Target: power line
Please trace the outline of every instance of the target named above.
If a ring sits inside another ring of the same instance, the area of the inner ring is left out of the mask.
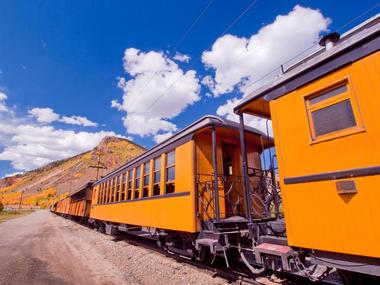
[[[198,22],[208,9],[210,7],[214,0],[210,0],[208,4],[201,12],[198,16],[189,27],[184,34],[173,48],[172,50],[175,51],[182,43],[188,35]]]
[[[196,25],[212,4],[215,0],[210,0],[203,10],[200,13],[195,19],[182,36],[173,47],[170,51],[170,53],[173,53],[177,51],[177,49],[187,37],[192,30]],[[165,65],[166,61],[164,59],[164,63],[162,63],[159,67],[152,75],[147,81],[138,93],[142,93],[147,87],[160,70]]]
[[[286,64],[305,53],[306,52],[317,46],[318,41],[316,41],[310,46],[294,56],[283,63],[281,65],[270,71],[258,79],[252,82],[245,86],[244,85],[244,89],[246,89],[255,84],[261,81],[268,76],[273,73]],[[370,12],[379,6],[380,6],[380,3],[378,3],[363,12],[359,15],[351,19],[337,29],[336,30],[337,32],[343,29],[344,28],[357,20]],[[247,93],[253,92],[253,90],[249,92]]]
[[[380,3],[378,3],[376,4],[356,17],[346,23],[336,30],[338,32],[345,27],[349,25],[358,19],[365,15],[379,6],[380,6]]]
[[[218,37],[220,37],[226,34],[242,17],[259,1],[255,0],[251,2],[251,3],[244,11],[239,14],[239,15]],[[186,73],[185,72],[181,75],[161,93],[151,105],[147,108],[145,112],[148,112],[165,94],[168,90],[172,88]],[[192,67],[202,58],[202,55],[199,55],[192,63],[188,68],[190,69]],[[211,48],[212,48],[213,43],[212,43],[205,49],[207,50]]]

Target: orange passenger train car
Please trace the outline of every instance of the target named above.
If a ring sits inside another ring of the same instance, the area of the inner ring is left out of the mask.
[[[58,201],[51,206],[51,211],[58,214],[63,216],[67,216],[71,217],[76,220],[81,220],[85,221],[90,217],[91,203],[92,197],[93,181],[90,181],[65,198]]]
[[[234,216],[244,217],[247,209],[244,201],[241,174],[241,152],[239,140],[239,127],[237,123],[213,116],[205,116],[171,137],[94,183],[94,189],[90,215],[92,222],[106,227],[105,231],[111,231],[112,226],[123,229],[140,227],[145,230],[165,230],[190,233],[199,233],[205,221],[217,219],[222,220]],[[249,167],[253,169],[261,169],[260,155],[263,149],[273,144],[272,139],[267,137],[261,132],[252,128],[246,128],[246,139],[251,143],[248,151]],[[260,214],[260,206],[256,214]]]
[[[302,61],[290,67],[273,82],[248,96],[235,108],[235,112],[240,115],[242,126],[244,122],[243,114],[259,116],[272,121],[279,173],[288,244],[293,247],[301,249],[310,256],[313,263],[338,268],[339,270],[380,276],[380,229],[378,219],[380,195],[380,79],[380,16],[378,15],[340,36],[336,33],[329,34],[320,41],[323,47]]]

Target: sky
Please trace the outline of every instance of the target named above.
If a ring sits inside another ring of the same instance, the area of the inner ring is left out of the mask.
[[[335,31],[342,33],[379,12],[378,0],[349,1],[210,0],[174,1],[79,1],[69,0],[41,1],[1,0],[0,5],[0,177],[37,168],[57,159],[62,159],[91,149],[97,145],[103,137],[111,135],[127,138],[146,147],[151,147],[207,113],[237,120],[231,109],[242,98],[266,82],[275,77],[281,64],[290,64],[316,48],[321,35]],[[248,124],[262,129],[266,122],[252,116],[246,120]]]

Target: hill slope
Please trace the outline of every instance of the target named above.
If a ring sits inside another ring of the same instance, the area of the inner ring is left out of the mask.
[[[22,206],[35,206],[46,207],[51,203],[59,198],[61,198],[91,180],[96,179],[98,169],[93,167],[99,165],[99,178],[130,160],[145,151],[144,148],[128,140],[114,137],[105,137],[96,148],[92,150],[67,159],[53,162],[43,167],[18,175],[8,178],[0,179],[0,200],[6,205],[18,205],[21,199],[21,195],[23,191]]]

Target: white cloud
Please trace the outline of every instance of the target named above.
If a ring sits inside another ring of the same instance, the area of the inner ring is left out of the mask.
[[[17,170],[30,170],[44,165],[50,162],[72,156],[94,148],[101,140],[104,136],[118,136],[113,132],[108,132],[104,131],[96,132],[77,132],[66,130],[56,129],[51,126],[36,126],[31,124],[15,125],[10,122],[0,122],[0,134],[10,135],[11,139],[6,143],[4,148],[0,155],[0,160],[6,160],[11,161],[12,166]]]
[[[55,113],[53,109],[49,108],[34,108],[28,111],[28,113],[34,117],[35,117],[38,122],[43,123],[51,123],[59,119],[61,117],[56,113]]]
[[[78,125],[84,126],[87,127],[94,127],[98,126],[98,124],[94,122],[91,121],[85,117],[77,116],[69,116],[71,117],[66,116],[62,116],[60,120],[59,118],[59,121],[67,124]]]
[[[119,78],[118,86],[124,91],[122,104],[115,100],[111,101],[111,106],[127,113],[123,120],[128,133],[143,136],[150,135],[154,135],[161,131],[166,132],[174,131],[178,128],[170,120],[178,115],[187,107],[200,99],[199,94],[200,88],[199,81],[194,70],[184,71],[172,60],[163,53],[154,51],[144,52],[134,48],[127,48],[123,59],[125,71],[133,78],[127,81],[124,77]]]
[[[15,116],[13,112],[4,112],[0,114],[0,143],[1,147],[0,156],[0,160],[10,161],[14,169],[19,171],[30,170],[44,165],[53,161],[66,158],[89,150],[93,148],[106,136],[112,136],[123,137],[111,131],[87,132],[78,132],[67,130],[57,129],[50,125],[49,126],[37,124],[28,117],[23,118]],[[44,122],[48,121],[48,118],[42,117]],[[41,115],[41,111],[34,114]]]
[[[7,95],[4,93],[0,91],[0,112],[4,112],[8,111],[8,109],[5,104],[5,100],[7,99]]]
[[[154,140],[156,143],[160,143],[165,140],[172,136],[173,134],[174,133],[170,131],[170,132],[163,133],[161,134],[157,134],[154,136]]]
[[[175,56],[172,58],[177,61],[184,62],[188,63],[190,61],[191,57],[189,55],[178,53],[180,52],[176,52]]]
[[[111,108],[114,108],[120,111],[124,110],[123,109],[122,105],[115,99],[113,100],[111,100]]]
[[[1,179],[11,177],[25,173],[21,171],[22,172],[16,172],[4,175]]]
[[[40,123],[44,123],[49,124],[56,121],[61,122],[67,124],[84,126],[85,127],[94,127],[98,126],[98,124],[94,122],[93,122],[85,117],[79,116],[60,116],[59,114],[55,113],[53,109],[49,108],[34,108],[28,111],[28,113],[33,117]]]
[[[206,86],[211,90],[215,88],[215,82],[212,76],[211,75],[207,75],[202,79],[201,83]]]
[[[223,105],[219,106],[217,110],[217,115],[224,117],[229,120],[237,122],[239,122],[239,118],[233,111],[234,106],[235,106],[242,100],[235,97],[235,98],[227,100],[227,102]],[[244,115],[244,121],[245,125],[255,128],[263,132],[263,133],[267,133],[267,120],[259,117],[248,115]],[[269,120],[268,123],[268,129],[269,135],[273,136],[272,125],[270,121]]]
[[[204,77],[202,83],[210,88],[214,96],[218,96],[232,91],[237,87],[243,98],[248,94],[265,83],[264,81],[258,81],[262,76],[267,74],[278,67],[285,62],[311,46],[317,41],[321,32],[326,31],[331,19],[324,17],[319,11],[297,5],[291,12],[283,16],[277,16],[274,22],[262,28],[258,33],[253,35],[249,38],[241,38],[231,35],[224,36],[216,40],[211,50],[203,53],[202,59],[206,66],[214,70],[215,74],[214,79]],[[238,121],[238,117],[233,113],[233,109],[241,99],[236,97],[229,100],[217,109],[217,114],[233,121]],[[252,116],[245,116],[245,123],[266,133],[267,126],[265,119]],[[278,75],[278,70],[269,74],[270,75],[264,80],[268,81]],[[272,134],[271,124],[269,123],[269,132]]]
[[[217,39],[213,45],[211,51],[205,51],[202,56],[202,60],[205,65],[215,71],[214,81],[216,86],[210,86],[214,96],[232,92],[236,86],[242,92],[246,85],[251,83],[280,65],[292,57],[309,47],[318,40],[320,33],[327,30],[330,20],[322,15],[320,11],[307,8],[296,5],[289,14],[277,16],[274,22],[264,27],[249,38],[239,37],[228,34]]]

